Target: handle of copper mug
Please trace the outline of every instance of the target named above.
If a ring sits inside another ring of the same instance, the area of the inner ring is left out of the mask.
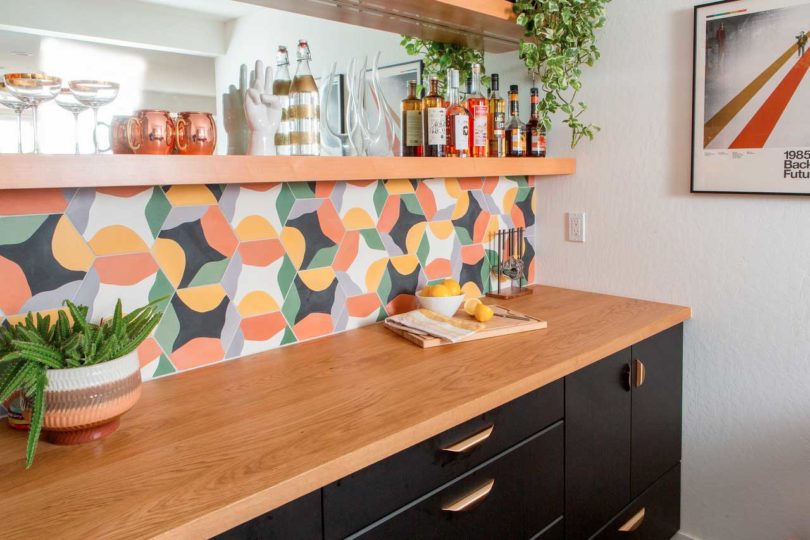
[[[182,152],[187,149],[187,144],[181,144],[181,132],[185,134],[185,127],[187,123],[183,118],[178,118],[176,123],[175,130],[175,136],[176,146],[178,150]]]
[[[94,141],[98,148],[99,152],[104,153],[109,152],[112,148],[112,127],[111,123],[107,123],[99,120],[95,126],[93,132]],[[99,126],[106,126],[109,131],[109,145],[107,148],[103,148],[99,145],[97,135]]]
[[[130,148],[133,152],[137,152],[141,147],[141,143],[137,140],[137,144],[133,142],[132,129],[133,122],[138,124],[139,132],[141,129],[141,124],[139,118],[132,117],[127,120],[126,129],[126,134],[127,142]]]

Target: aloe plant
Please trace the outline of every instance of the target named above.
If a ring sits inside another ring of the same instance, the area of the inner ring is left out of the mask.
[[[44,397],[47,386],[47,370],[73,368],[98,364],[122,357],[132,352],[149,336],[160,320],[162,314],[156,306],[166,298],[161,298],[124,315],[121,300],[117,301],[113,316],[96,324],[87,321],[88,307],[66,300],[67,313],[61,309],[53,323],[50,315],[28,313],[24,320],[6,327],[0,326],[0,403],[19,390],[30,400],[32,414],[26,454],[26,469],[32,465],[45,413]]]

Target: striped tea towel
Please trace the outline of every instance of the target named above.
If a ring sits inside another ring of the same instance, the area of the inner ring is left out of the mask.
[[[417,330],[452,342],[456,342],[472,334],[485,326],[483,324],[447,317],[425,309],[419,309],[409,312],[389,317],[386,322],[391,321],[396,324]]]

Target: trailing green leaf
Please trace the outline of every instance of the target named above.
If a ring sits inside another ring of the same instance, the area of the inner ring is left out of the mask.
[[[484,74],[484,55],[483,51],[457,44],[451,44],[417,38],[403,35],[400,43],[405,49],[407,54],[411,56],[421,56],[423,61],[422,84],[419,93],[431,76],[439,79],[441,91],[446,90],[446,82],[447,70],[451,68],[459,70],[461,84],[472,74],[471,66],[476,63],[481,65]],[[489,77],[482,77],[482,84],[489,87]]]

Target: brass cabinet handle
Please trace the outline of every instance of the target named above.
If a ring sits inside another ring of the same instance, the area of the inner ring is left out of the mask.
[[[632,532],[638,529],[642,524],[644,520],[646,513],[646,509],[642,507],[637,513],[633,516],[623,525],[617,530],[620,532],[627,533]]]
[[[638,359],[634,359],[634,377],[633,386],[636,388],[641,387],[644,383],[646,379],[646,369],[644,363]]]
[[[495,426],[493,425],[474,435],[457,443],[447,447],[442,448],[443,451],[454,453],[463,453],[479,445],[491,436]]]
[[[442,508],[443,511],[452,512],[462,512],[470,509],[485,498],[490,493],[494,486],[495,480],[493,479],[477,489],[449,505]]]

